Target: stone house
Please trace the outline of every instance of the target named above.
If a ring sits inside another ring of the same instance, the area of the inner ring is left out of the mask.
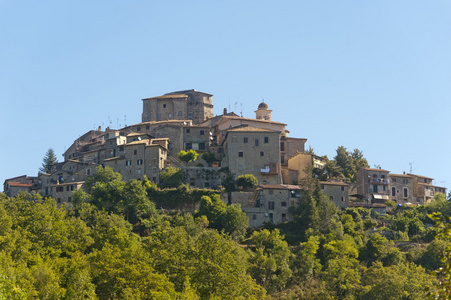
[[[228,167],[231,172],[237,176],[247,174],[254,174],[260,184],[269,184],[273,185],[282,183],[280,164],[280,132],[275,130],[266,129],[251,127],[242,127],[238,128],[233,128],[228,130],[223,144],[226,154],[222,162],[222,167]]]
[[[431,201],[437,193],[443,193],[446,197],[446,189],[447,188],[433,185],[433,178],[428,177],[409,173],[407,175],[411,176],[412,178],[413,199],[414,203],[422,205],[427,203]]]
[[[357,189],[357,193],[362,196],[364,200],[373,203],[383,203],[387,200],[389,200],[389,187],[390,181],[388,177],[389,171],[383,169],[377,168],[361,168],[356,174]]]
[[[188,90],[169,93],[160,96],[142,99],[143,105],[142,122],[172,120],[192,120],[194,124],[200,124],[209,118],[213,117],[213,106],[212,97],[213,95],[193,90]]]
[[[5,180],[3,185],[4,189],[3,189],[5,194],[9,197],[13,197],[17,196],[18,193],[22,191],[25,192],[31,192],[33,187],[37,184],[39,178],[35,177],[31,177],[26,175],[21,175],[23,176],[19,176],[12,178],[10,178]]]
[[[389,182],[390,195],[389,196],[390,200],[394,201],[398,204],[414,204],[413,197],[413,177],[409,175],[403,174],[399,174],[389,173],[390,184]]]
[[[288,164],[285,172],[283,177],[284,183],[297,184],[301,183],[306,176],[306,172],[308,168],[312,167],[313,168],[318,168],[323,169],[326,163],[326,158],[315,155],[306,153],[298,152],[293,156],[288,159]]]
[[[349,206],[349,185],[343,182],[336,182],[320,181],[321,188],[323,195],[337,206],[341,210],[343,210]]]
[[[79,190],[82,186],[84,183],[84,181],[80,182],[72,182],[60,184],[56,184],[51,186],[53,195],[53,197],[56,201],[59,204],[66,203],[71,205],[73,200],[72,195],[73,192]]]

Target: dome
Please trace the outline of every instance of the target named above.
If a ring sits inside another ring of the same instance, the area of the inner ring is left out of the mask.
[[[268,110],[268,105],[265,103],[263,102],[259,104],[258,109],[259,110]]]

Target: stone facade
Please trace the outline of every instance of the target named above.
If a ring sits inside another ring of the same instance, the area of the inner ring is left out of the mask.
[[[287,167],[288,173],[284,179],[284,183],[289,184],[297,184],[301,183],[306,176],[306,172],[308,168],[324,168],[326,162],[325,158],[316,155],[305,153],[298,153],[288,159],[288,163]]]
[[[425,204],[431,201],[437,193],[442,193],[446,195],[446,188],[438,186],[433,185],[433,178],[428,177],[409,173],[407,175],[411,176],[412,178],[413,200],[415,204],[421,204],[419,205]]]
[[[343,210],[349,206],[349,185],[345,183],[341,182],[332,182],[322,181],[320,182],[323,195],[337,206],[341,210]]]
[[[60,204],[67,203],[67,204],[72,205],[73,200],[72,195],[73,192],[76,191],[81,188],[84,183],[85,182],[72,182],[68,183],[52,185],[52,187],[51,185],[53,197],[59,205]]]
[[[405,174],[399,174],[389,173],[390,184],[389,188],[390,192],[390,197],[389,195],[390,200],[394,201],[398,204],[413,204],[413,177]]]
[[[213,108],[212,97],[213,95],[194,90],[190,90],[168,93],[162,96],[142,99],[143,101],[143,107],[142,122],[172,120],[192,120],[194,124],[200,124],[209,118],[213,117]]]
[[[389,200],[389,185],[390,181],[388,175],[389,171],[381,169],[373,168],[362,168],[356,173],[357,183],[357,193],[362,196],[364,200],[373,203],[383,203],[387,200]]]
[[[252,174],[256,177],[259,183],[266,184],[282,184],[280,164],[280,131],[250,127],[242,127],[228,130],[227,135],[225,139],[224,146],[227,155],[223,161],[223,166],[228,167],[230,171],[238,177],[239,175]]]

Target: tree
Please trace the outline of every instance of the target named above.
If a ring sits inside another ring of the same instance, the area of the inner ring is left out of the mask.
[[[207,163],[210,167],[215,160],[216,162],[216,156],[214,152],[208,151],[210,152],[206,152],[202,154],[202,158],[206,163],[207,161]]]
[[[49,148],[44,156],[42,166],[39,170],[42,173],[50,173],[52,165],[53,165],[59,162],[52,148]]]
[[[176,188],[177,187],[182,183],[182,177],[181,170],[178,168],[172,167],[168,167],[166,168],[160,172],[160,183],[162,187]]]
[[[225,178],[223,179],[222,184],[223,185],[228,196],[228,205],[231,205],[232,203],[232,198],[231,200],[232,193],[235,189],[235,176],[227,167],[227,174]]]
[[[363,167],[369,167],[367,160],[364,157],[362,151],[358,149],[354,149],[352,153],[347,151],[348,150],[344,146],[340,146],[336,149],[337,154],[334,158],[336,162],[337,166],[339,166],[344,176],[349,179],[353,182],[355,182],[355,175],[358,170]]]
[[[187,164],[190,162],[195,161],[197,158],[199,154],[194,150],[190,149],[192,150],[186,151],[183,150],[178,153],[178,157],[179,159]]]
[[[252,189],[258,186],[258,181],[256,177],[252,174],[246,174],[244,175],[239,175],[236,181],[237,186],[241,187],[245,189]]]

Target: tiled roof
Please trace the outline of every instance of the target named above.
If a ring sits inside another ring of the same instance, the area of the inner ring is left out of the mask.
[[[142,140],[130,142],[124,145],[124,146],[128,146],[142,144],[148,144],[149,140],[150,139],[144,139]]]
[[[386,172],[390,172],[390,171],[382,169],[376,168],[365,168],[365,170],[370,171],[377,171]]]
[[[223,119],[225,120],[227,119],[236,120],[253,121],[255,122],[270,123],[283,125],[287,125],[287,124],[275,121],[259,119],[246,118],[242,117],[227,116],[223,116],[222,120]]]
[[[8,182],[9,186],[14,187],[30,187],[34,184],[30,183],[26,183],[12,182]]]
[[[153,97],[141,99],[144,100],[159,99],[164,98],[168,99],[179,98],[186,98],[189,96],[185,94],[176,94],[172,95],[165,95]]]
[[[435,178],[425,177],[427,176],[418,175],[410,173],[406,174],[409,175],[410,175],[410,176],[422,178],[429,179],[433,180]]]
[[[405,174],[397,174],[391,173],[390,172],[389,177],[403,177],[412,178],[412,176]]]
[[[228,129],[227,131],[232,132],[279,132],[281,131],[269,129],[263,128],[259,128],[248,126],[244,127],[241,127]]]
[[[84,184],[84,181],[79,181],[81,182],[73,182],[63,183],[51,185],[53,187],[61,186],[65,186],[79,184]]]

